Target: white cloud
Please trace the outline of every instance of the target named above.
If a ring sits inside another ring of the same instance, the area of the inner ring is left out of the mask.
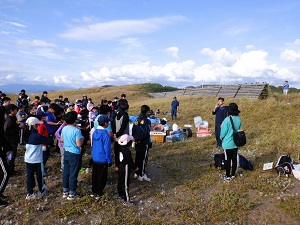
[[[281,53],[281,59],[285,61],[295,62],[296,61],[300,59],[300,51],[297,51],[299,52],[293,50],[287,49],[285,50]]]
[[[179,50],[179,48],[175,46],[174,46],[172,47],[171,47],[164,49],[164,52],[168,53],[170,55],[175,58],[178,58]]]
[[[115,38],[124,37],[130,35],[148,33],[153,32],[158,30],[162,27],[179,21],[185,20],[185,18],[181,16],[175,16],[171,17],[153,18],[141,20],[118,20],[99,23],[89,24],[91,25],[74,26],[64,33],[59,36],[69,39],[80,40],[107,40]]]
[[[10,74],[7,75],[3,77],[3,78],[8,81],[10,81],[14,80],[15,76],[16,75]]]
[[[7,21],[6,23],[10,25],[12,25],[18,27],[25,27],[27,26],[19,23]]]
[[[40,40],[31,40],[33,41],[25,40],[19,40],[18,39],[17,44],[23,47],[29,48],[34,47],[48,47],[53,48],[57,47],[56,44],[52,43],[50,43]]]
[[[237,55],[226,50],[226,48],[221,48],[220,50],[214,51],[209,48],[204,48],[201,52],[202,54],[210,56],[214,63],[230,67],[231,66],[236,62],[238,55]]]
[[[63,85],[64,84],[70,84],[74,83],[74,82],[71,77],[66,75],[61,75],[63,76],[54,76],[53,79],[55,84]]]

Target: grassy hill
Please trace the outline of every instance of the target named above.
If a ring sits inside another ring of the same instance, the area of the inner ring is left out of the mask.
[[[109,180],[113,183],[105,188],[106,194],[102,200],[95,200],[89,197],[91,190],[91,173],[84,173],[79,175],[79,191],[84,197],[77,201],[70,202],[62,198],[62,176],[60,170],[60,158],[53,156],[48,163],[49,170],[46,179],[46,183],[50,192],[48,196],[32,201],[26,201],[25,165],[23,161],[24,149],[19,147],[17,162],[17,169],[21,172],[20,176],[12,177],[4,194],[9,195],[10,206],[1,209],[0,213],[1,223],[22,224],[299,224],[300,218],[300,182],[293,177],[279,177],[274,170],[262,171],[263,164],[267,162],[276,162],[279,156],[283,154],[289,154],[298,164],[300,149],[298,120],[300,121],[299,109],[300,101],[298,94],[291,94],[284,96],[280,93],[273,93],[273,97],[266,100],[234,99],[225,99],[227,104],[233,101],[237,103],[241,112],[242,128],[246,132],[248,140],[247,145],[240,149],[240,153],[250,160],[254,166],[254,171],[238,170],[240,176],[228,183],[219,178],[225,172],[210,167],[212,150],[215,146],[215,140],[214,136],[202,138],[193,137],[184,141],[172,143],[155,143],[149,154],[148,172],[153,181],[150,183],[140,182],[132,178],[130,186],[130,193],[137,206],[133,207],[124,206],[116,199],[117,195],[116,184],[118,175],[111,167],[109,171]],[[50,99],[55,99],[60,93],[73,101],[85,94],[92,98],[95,103],[100,103],[102,98],[110,99],[123,93],[127,94],[130,106],[129,115],[137,115],[141,104],[148,104],[154,111],[159,108],[161,112],[169,110],[171,99],[151,99],[142,84],[118,87],[92,88],[73,91],[54,92],[49,94]],[[198,97],[184,96],[178,98],[180,105],[179,119],[175,122],[181,127],[185,124],[193,124],[194,116],[200,116],[209,123],[210,129],[214,128],[214,117],[211,112],[217,100],[212,97]],[[83,157],[83,167],[87,166],[90,155]],[[193,126],[194,135],[197,129]],[[169,115],[163,116],[170,120]]]

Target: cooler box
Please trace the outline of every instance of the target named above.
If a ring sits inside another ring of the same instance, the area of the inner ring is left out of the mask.
[[[163,143],[165,141],[166,133],[164,132],[160,132],[150,131],[150,138],[151,138],[153,142],[159,143]]]
[[[197,137],[202,137],[211,136],[212,134],[211,130],[208,129],[208,126],[198,126],[197,133],[196,131]]]
[[[175,135],[169,135],[167,136],[166,137],[166,142],[175,142],[176,140],[176,139]]]

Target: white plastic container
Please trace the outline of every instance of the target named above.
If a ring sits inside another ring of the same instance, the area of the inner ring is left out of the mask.
[[[178,129],[178,126],[175,122],[172,126],[172,130],[175,131],[179,130]]]

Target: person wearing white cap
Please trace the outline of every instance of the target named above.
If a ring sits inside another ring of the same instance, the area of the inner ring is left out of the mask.
[[[127,134],[123,134],[118,141],[118,143],[120,146],[119,158],[120,162],[118,170],[118,183],[117,187],[120,200],[122,200],[124,205],[135,205],[135,203],[131,201],[130,200],[129,193],[130,173],[133,169],[136,173],[139,169],[137,166],[134,162],[131,155],[130,147],[134,139],[133,136]]]
[[[53,143],[53,140],[38,133],[38,126],[44,122],[40,121],[35,117],[31,117],[26,120],[26,124],[27,124],[30,130],[30,134],[27,141],[25,155],[24,160],[26,164],[27,176],[26,180],[27,186],[27,194],[26,199],[28,200],[33,199],[37,197],[33,190],[35,186],[35,182],[34,173],[36,176],[38,185],[39,193],[38,197],[40,197],[49,192],[45,188],[43,177],[43,157],[42,144],[47,144],[49,145]]]

